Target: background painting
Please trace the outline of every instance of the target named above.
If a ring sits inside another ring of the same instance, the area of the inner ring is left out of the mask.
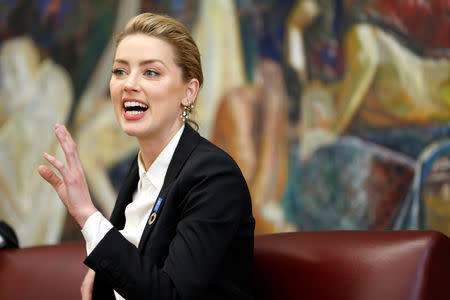
[[[205,79],[195,110],[201,133],[233,156],[240,166],[251,190],[258,233],[299,230],[370,229],[435,229],[450,234],[450,1],[388,0],[163,0],[159,1],[117,0],[90,1],[86,0],[11,0],[0,2],[0,211],[0,217],[16,229],[22,247],[81,239],[81,234],[50,187],[37,175],[37,165],[44,163],[42,153],[49,152],[63,158],[53,133],[55,122],[65,123],[76,140],[94,201],[106,215],[110,214],[121,181],[132,158],[137,153],[137,142],[122,133],[116,122],[109,100],[108,86],[114,49],[113,35],[136,13],[147,11],[169,14],[189,27],[201,50]]]

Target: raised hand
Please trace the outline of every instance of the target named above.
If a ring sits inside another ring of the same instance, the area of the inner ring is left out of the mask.
[[[63,178],[60,178],[47,166],[42,165],[38,167],[38,172],[45,180],[51,184],[72,216],[82,228],[88,217],[97,211],[92,202],[89,192],[82,165],[78,153],[76,145],[67,129],[63,125],[55,124],[55,134],[65,154],[67,166],[48,153],[44,153],[44,158],[52,165],[56,168]]]

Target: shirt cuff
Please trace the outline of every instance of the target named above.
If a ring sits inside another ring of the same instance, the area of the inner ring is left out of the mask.
[[[86,221],[81,231],[84,238],[86,242],[87,255],[89,255],[103,238],[106,234],[113,226],[101,213],[97,211],[90,216]]]

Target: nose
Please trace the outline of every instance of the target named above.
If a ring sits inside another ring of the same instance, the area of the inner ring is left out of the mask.
[[[140,89],[138,78],[136,74],[130,74],[127,78],[124,87],[125,91],[139,91]]]

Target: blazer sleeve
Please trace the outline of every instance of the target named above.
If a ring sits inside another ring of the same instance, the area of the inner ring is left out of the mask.
[[[158,268],[148,257],[141,255],[136,247],[125,239],[115,228],[111,229],[87,258],[84,263],[107,279],[113,289],[127,299],[199,299],[206,291],[230,245],[236,234],[242,219],[243,206],[248,204],[251,200],[246,183],[239,169],[232,159],[225,155],[218,155],[196,160],[195,158],[188,161],[174,184],[180,199],[178,207],[180,214],[180,219],[176,226],[176,234],[170,244],[168,255],[162,268]]]

